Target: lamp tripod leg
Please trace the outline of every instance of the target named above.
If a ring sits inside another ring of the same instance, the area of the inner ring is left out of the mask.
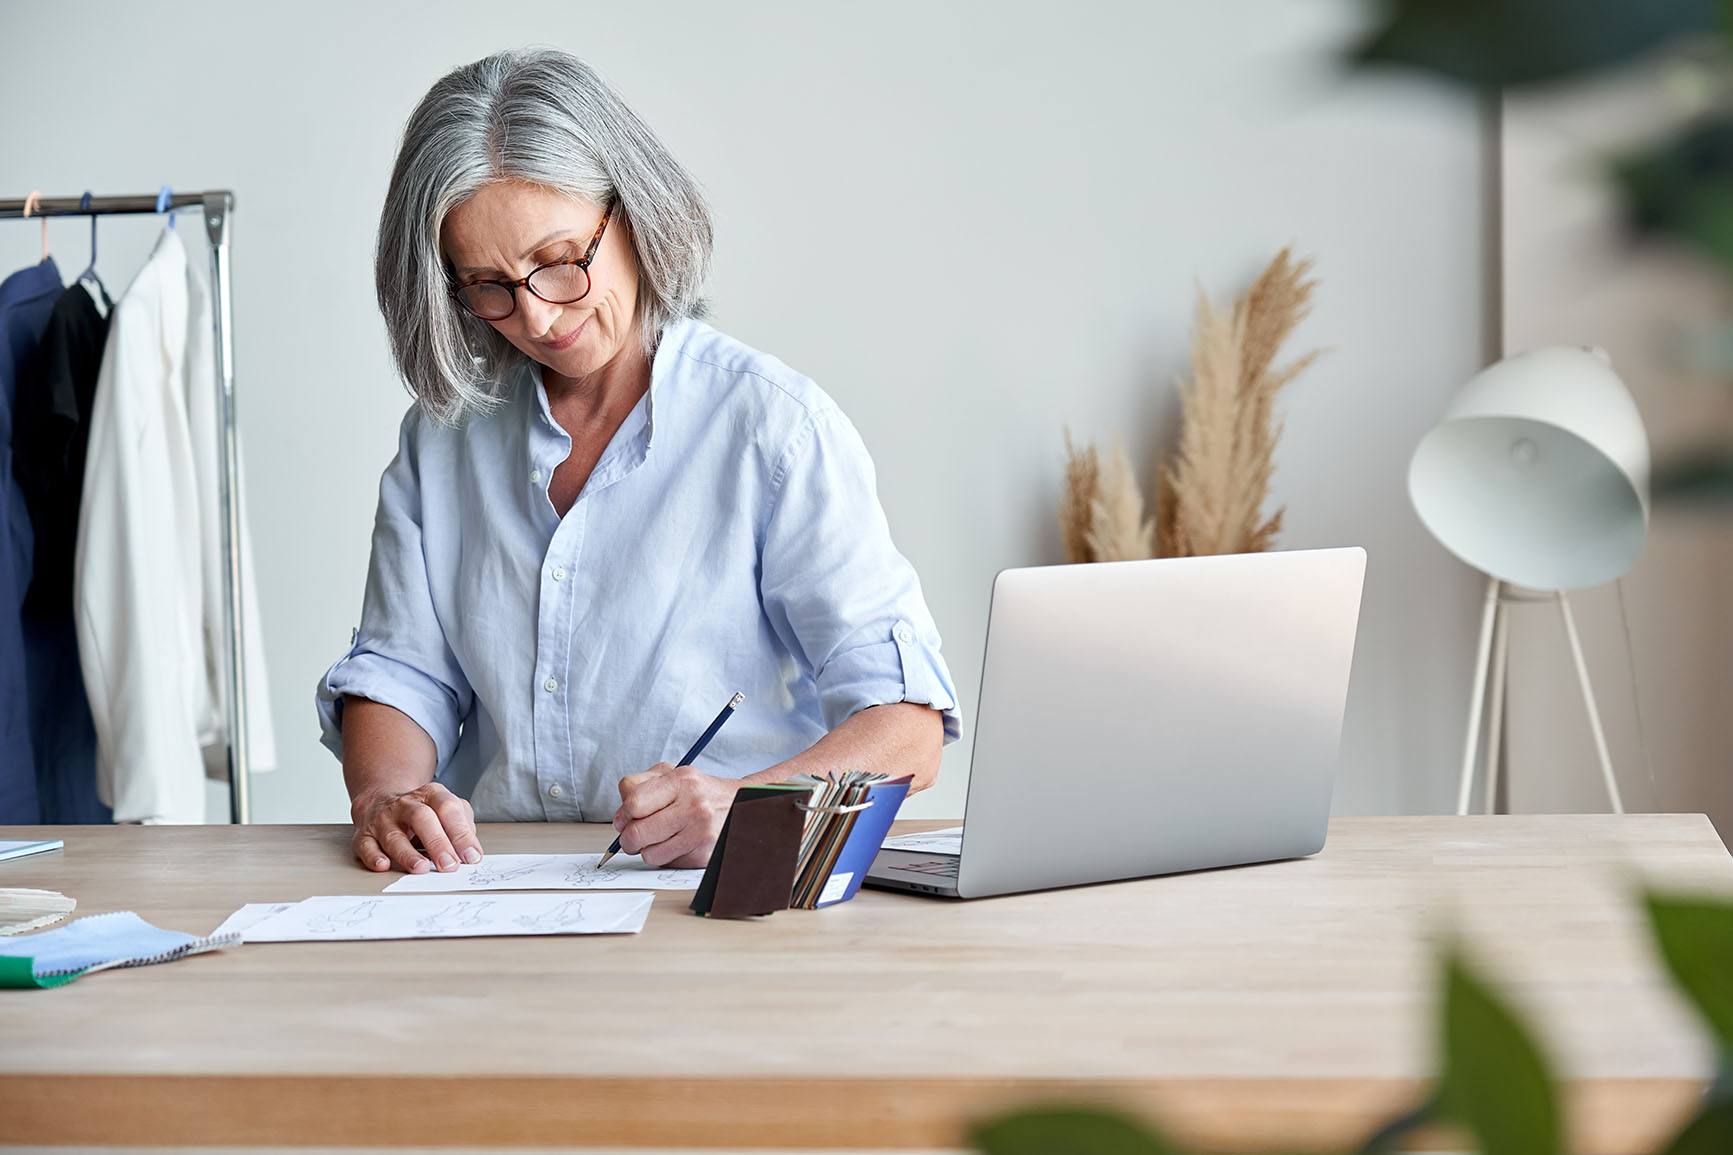
[[[1458,815],[1467,815],[1472,790],[1473,774],[1486,691],[1492,637],[1502,583],[1497,578],[1489,578],[1487,588],[1477,654],[1476,670],[1471,696],[1457,808]]]
[[[1610,755],[1592,690],[1580,641],[1566,595],[1562,590],[1557,592],[1557,599],[1563,618],[1600,762],[1605,784],[1614,813],[1623,815],[1624,809],[1611,763]]]
[[[1509,612],[1501,598],[1496,611],[1493,644],[1489,712],[1487,728],[1486,792],[1484,802],[1484,814],[1495,814],[1501,765],[1503,713],[1509,650]]]

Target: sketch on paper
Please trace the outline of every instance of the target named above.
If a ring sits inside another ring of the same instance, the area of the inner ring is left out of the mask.
[[[493,859],[487,859],[473,867],[466,880],[469,886],[477,888],[501,888],[514,881],[534,873],[546,865],[547,859],[534,856],[503,856]]]
[[[517,925],[533,930],[544,931],[556,931],[582,921],[586,900],[581,898],[566,899],[558,905],[543,913],[522,915],[514,920]]]
[[[652,867],[634,855],[616,855],[605,868],[599,865],[600,854],[490,855],[477,865],[461,865],[452,871],[400,876],[385,888],[385,893],[438,893],[504,890],[624,890],[695,890],[705,871]]]
[[[963,826],[920,833],[887,837],[881,848],[925,853],[960,854]]]
[[[657,869],[645,866],[616,868],[613,862],[605,867],[589,862],[578,862],[568,867],[563,876],[565,882],[570,888],[597,889],[621,888],[696,889],[695,874],[700,880],[704,871],[666,868]]]
[[[226,934],[240,934],[266,917],[283,912],[291,907],[293,903],[247,903],[232,914],[220,924],[210,937],[215,937]]]
[[[245,942],[324,941],[508,935],[612,933],[634,933],[641,929],[655,897],[645,892],[594,893],[580,898],[558,895],[500,893],[483,899],[446,896],[326,896],[311,898],[264,917],[243,932]]]
[[[417,929],[431,936],[489,925],[487,910],[494,905],[493,901],[460,900],[417,920]]]
[[[373,913],[383,900],[373,899],[355,903],[340,910],[316,914],[307,920],[308,930],[315,934],[330,934],[343,932],[366,924],[372,919]]]
[[[617,877],[617,873],[610,867],[601,867],[597,864],[580,863],[571,865],[565,872],[563,878],[566,885],[575,888],[586,888],[593,887],[607,879]]]

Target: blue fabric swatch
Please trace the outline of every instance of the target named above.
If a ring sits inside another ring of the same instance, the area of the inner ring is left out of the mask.
[[[0,957],[32,958],[34,974],[39,977],[73,973],[95,966],[123,962],[130,966],[175,959],[208,941],[192,935],[160,929],[143,921],[135,912],[126,911],[85,917],[60,927],[17,938],[0,938]],[[240,941],[238,936],[223,936],[223,944]]]

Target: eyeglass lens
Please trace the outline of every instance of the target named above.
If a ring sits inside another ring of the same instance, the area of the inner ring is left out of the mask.
[[[555,264],[536,269],[528,277],[527,286],[536,296],[550,304],[571,304],[587,294],[590,282],[587,270],[576,264]],[[479,318],[490,320],[502,319],[512,313],[516,306],[516,295],[512,288],[499,283],[484,282],[463,286],[458,295],[465,308]]]

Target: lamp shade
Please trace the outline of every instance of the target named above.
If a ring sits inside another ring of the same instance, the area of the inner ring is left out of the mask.
[[[1648,520],[1649,451],[1645,430],[1633,399],[1601,350],[1575,346],[1547,347],[1505,358],[1476,375],[1455,395],[1439,422],[1420,440],[1409,466],[1409,494],[1422,523],[1445,547],[1468,564],[1494,578],[1535,589],[1568,590],[1605,583],[1624,574],[1642,551]]]

